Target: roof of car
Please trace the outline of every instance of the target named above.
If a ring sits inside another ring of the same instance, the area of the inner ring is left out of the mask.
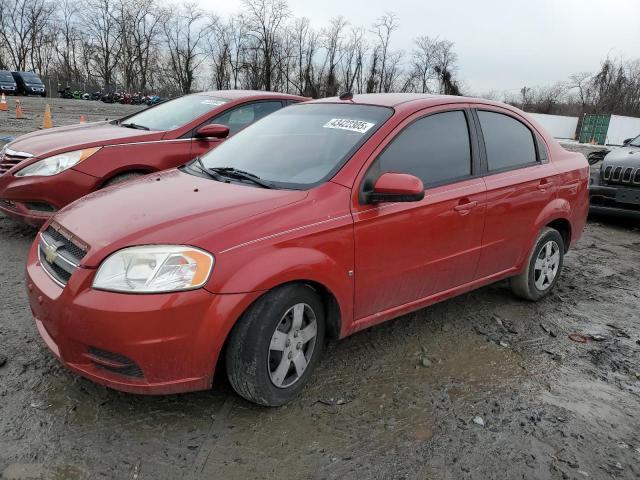
[[[199,95],[203,95],[212,96],[234,100],[243,98],[256,96],[263,97],[294,98],[299,99],[308,99],[308,98],[296,95],[274,92],[255,90],[214,90],[212,91],[200,92]]]
[[[331,97],[315,100],[312,103],[340,103],[347,102],[359,104],[376,105],[390,107],[395,107],[401,104],[417,101],[425,101],[432,100],[432,104],[451,103],[477,103],[494,104],[498,103],[478,98],[457,96],[413,93],[375,93],[371,94],[363,94],[353,95],[352,99],[348,100],[342,100],[338,97]]]

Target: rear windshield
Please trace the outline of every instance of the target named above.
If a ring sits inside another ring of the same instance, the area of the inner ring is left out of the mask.
[[[15,83],[13,78],[10,72],[8,71],[0,71],[0,82],[4,82]]]
[[[201,158],[202,162],[206,168],[230,167],[250,173],[279,187],[304,189],[328,180],[373,133],[393,114],[393,110],[385,107],[351,104],[304,104],[294,105],[278,111],[251,125]]]
[[[26,84],[27,83],[42,84],[42,82],[40,78],[34,73],[30,72],[21,72],[20,75],[24,80]]]
[[[164,131],[171,130],[184,126],[204,114],[211,111],[228,102],[228,99],[204,95],[188,95],[167,101],[147,110],[141,112],[125,119],[123,123],[140,125],[152,130]]]

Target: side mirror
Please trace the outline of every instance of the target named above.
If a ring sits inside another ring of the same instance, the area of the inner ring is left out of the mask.
[[[628,138],[623,141],[623,146],[627,146],[634,138]]]
[[[212,138],[223,139],[229,136],[229,127],[221,124],[209,124],[204,126],[197,130],[195,136],[198,138]]]
[[[422,180],[412,175],[399,173],[384,173],[378,178],[373,187],[373,191],[366,194],[367,203],[398,202],[412,202],[421,201],[424,197],[424,186]]]

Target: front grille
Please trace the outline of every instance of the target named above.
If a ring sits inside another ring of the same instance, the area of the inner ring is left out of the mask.
[[[0,175],[2,175],[12,168],[20,163],[25,160],[32,157],[32,155],[27,153],[21,152],[16,152],[10,149],[6,149],[4,155],[0,155]]]
[[[605,183],[610,184],[630,185],[635,186],[640,186],[640,167],[630,167],[609,165],[602,169],[602,178]]]
[[[43,268],[56,282],[62,286],[67,284],[71,276],[75,271],[86,254],[86,249],[82,247],[71,238],[65,235],[52,226],[49,226],[46,231],[40,234],[39,250],[38,250],[40,262]]]
[[[95,366],[111,372],[130,377],[143,378],[144,374],[138,365],[126,356],[93,347],[89,347],[88,352]]]

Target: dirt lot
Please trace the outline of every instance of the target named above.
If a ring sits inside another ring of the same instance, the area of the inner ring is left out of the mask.
[[[537,305],[514,299],[504,281],[357,334],[341,342],[330,345],[311,383],[293,404],[276,410],[257,407],[236,397],[221,376],[213,391],[164,397],[139,397],[111,391],[69,373],[54,360],[39,338],[28,307],[23,282],[24,258],[36,232],[0,217],[0,353],[7,361],[0,369],[0,471],[5,479],[251,479],[255,478],[364,479],[637,479],[640,473],[640,225],[591,220],[579,246],[568,254],[558,290]],[[587,343],[576,343],[567,336],[574,331],[589,337]]]
[[[20,97],[8,96],[7,100],[9,107],[9,111],[0,111],[0,137],[9,136],[16,136],[36,130],[41,128],[46,104],[50,105],[54,127],[79,123],[81,115],[85,115],[85,121],[89,122],[115,119],[147,107],[140,106],[113,104],[108,104],[98,101],[88,101],[52,98],[30,97]],[[24,115],[24,119],[17,119],[15,114],[16,100],[20,100]]]

